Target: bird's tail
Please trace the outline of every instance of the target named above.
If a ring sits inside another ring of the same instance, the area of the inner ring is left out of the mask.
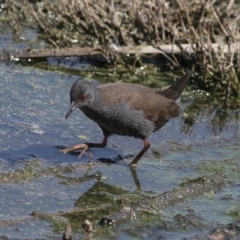
[[[191,73],[189,72],[183,76],[179,79],[173,84],[168,88],[167,89],[160,92],[160,94],[169,99],[176,101],[178,100],[181,94],[189,80]]]

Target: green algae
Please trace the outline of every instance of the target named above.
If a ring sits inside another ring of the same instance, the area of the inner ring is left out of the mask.
[[[218,173],[226,174],[229,178],[231,180],[235,181],[239,179],[240,175],[240,163],[238,158],[236,158],[236,152],[240,153],[238,147],[229,147],[226,149],[223,148],[219,151],[226,155],[226,154],[230,156],[228,158],[218,159],[211,159],[200,160],[197,167],[198,170],[205,174],[209,174]],[[232,158],[231,155],[235,155]]]

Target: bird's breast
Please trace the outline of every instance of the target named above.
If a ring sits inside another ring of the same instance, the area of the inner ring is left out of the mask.
[[[143,111],[130,108],[127,102],[121,101],[116,104],[112,106],[108,106],[106,105],[101,107],[97,107],[89,108],[85,108],[81,109],[86,116],[98,124],[101,128],[105,129],[111,133],[118,135],[131,136],[137,138],[144,138],[151,134],[150,133],[154,131],[156,125],[146,117]]]

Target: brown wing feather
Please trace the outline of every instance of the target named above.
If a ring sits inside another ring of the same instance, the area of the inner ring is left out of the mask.
[[[112,105],[116,104],[119,100],[123,100],[127,102],[131,108],[138,110],[142,110],[147,118],[155,123],[156,127],[156,130],[160,128],[170,119],[178,116],[180,112],[180,108],[177,103],[172,100],[166,98],[153,89],[145,87],[140,85],[125,83],[115,83],[109,84],[102,85],[98,87],[100,92],[102,92],[101,96],[105,97],[103,100],[106,105]]]

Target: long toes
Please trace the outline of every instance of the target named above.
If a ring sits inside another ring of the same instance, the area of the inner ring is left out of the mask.
[[[68,148],[60,150],[61,153],[65,154],[70,152],[73,151],[72,148]]]
[[[64,154],[77,150],[86,148],[87,145],[85,144],[78,144],[72,147],[60,150],[60,152],[64,153]]]
[[[83,154],[87,151],[88,151],[89,156],[92,160],[92,155],[90,150],[87,144],[83,144],[84,146],[83,145],[83,150],[82,151],[78,157],[79,158],[81,158]]]
[[[79,154],[78,159],[82,157],[82,156],[85,152],[86,150],[83,149],[81,153]]]
[[[92,155],[87,144],[80,144],[76,145],[73,147],[60,150],[60,152],[64,154],[77,150],[82,149],[82,150],[79,156],[77,157],[79,158],[83,157],[82,156],[86,151],[87,149],[90,158],[92,159]]]
[[[79,154],[78,158],[81,158],[82,156],[86,151],[87,149],[89,153],[89,151],[88,146],[85,144],[83,144],[83,149],[81,153]]]

